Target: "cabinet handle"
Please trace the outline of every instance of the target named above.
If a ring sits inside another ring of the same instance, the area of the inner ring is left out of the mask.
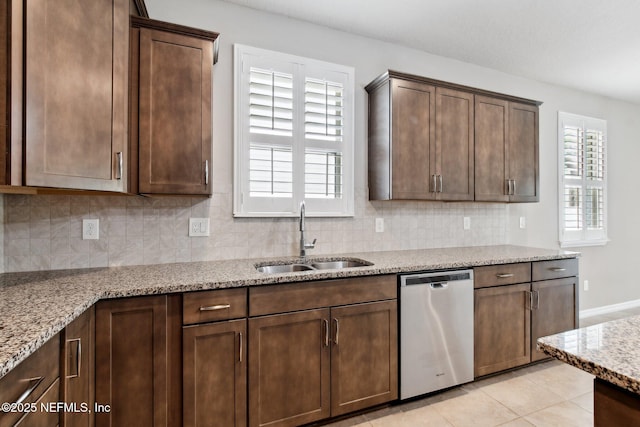
[[[442,175],[438,175],[439,183],[439,192],[442,193],[443,191],[443,179]]]
[[[511,180],[509,179],[507,179],[507,195],[511,195]]]
[[[66,340],[68,347],[70,343],[75,342],[76,344],[76,373],[71,375],[67,375],[66,378],[68,379],[80,377],[81,365],[81,355],[82,351],[81,340],[80,338],[74,338],[76,339],[72,339]]]
[[[513,195],[515,195],[516,191],[516,180],[512,180],[513,182],[512,196]]]
[[[435,174],[432,175],[433,181],[433,192],[436,193],[437,193],[437,175]]]
[[[329,346],[329,334],[330,336],[329,327],[329,322],[327,319],[323,319],[324,328],[325,332],[324,346],[327,347]]]
[[[527,291],[529,298],[529,310],[532,311],[533,309],[533,292],[529,291]]]
[[[243,361],[243,335],[240,331],[239,336],[239,362],[242,363]]]
[[[116,155],[117,159],[117,163],[116,178],[118,180],[122,179],[123,175],[123,153],[121,152],[117,152]]]
[[[535,292],[535,310],[539,309],[539,291],[533,291],[534,294]]]
[[[336,318],[334,318],[335,326],[335,338],[334,342],[336,346],[337,345],[339,344],[339,320]]]
[[[209,183],[209,161],[207,160],[205,160],[205,185],[208,185]]]
[[[31,394],[41,383],[44,379],[46,377],[42,376],[41,377],[37,377],[28,379],[29,385],[28,387],[20,396],[15,402],[18,406],[19,405],[25,401]]]
[[[220,305],[206,306],[202,306],[198,309],[201,311],[216,311],[221,310],[228,309],[232,306],[229,304],[218,304]]]
[[[500,273],[495,275],[497,276],[495,277],[502,278],[509,278],[514,276],[514,274],[512,273]]]
[[[566,271],[566,268],[557,267],[553,267],[548,269],[554,272],[562,272]]]

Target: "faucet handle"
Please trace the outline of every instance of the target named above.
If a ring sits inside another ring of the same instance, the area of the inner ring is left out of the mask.
[[[315,239],[310,243],[305,242],[304,245],[305,249],[313,249],[315,246],[315,242],[316,244],[317,239]]]

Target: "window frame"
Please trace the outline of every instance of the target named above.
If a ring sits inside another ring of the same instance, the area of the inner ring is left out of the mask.
[[[608,150],[607,120],[585,116],[559,111],[558,116],[558,229],[560,247],[565,248],[572,247],[603,246],[609,241],[608,234],[608,164],[607,160]],[[582,135],[586,135],[586,130],[601,131],[603,136],[602,159],[602,165],[603,171],[601,180],[586,178],[586,153],[585,144],[586,136],[582,137],[577,143],[582,145],[578,168],[581,168],[581,177],[573,179],[565,177],[565,126],[577,127],[582,131]],[[572,181],[576,187],[581,189],[580,214],[581,226],[579,230],[568,230],[565,226],[565,205],[566,201],[565,186]],[[602,229],[589,229],[587,225],[587,200],[586,193],[588,188],[602,188]]]
[[[234,198],[233,213],[234,217],[294,217],[298,215],[300,202],[305,200],[307,216],[324,217],[353,217],[354,212],[355,78],[355,70],[351,67],[248,46],[240,44],[234,44],[234,177],[233,192]],[[260,140],[277,142],[289,139],[292,149],[292,197],[251,197],[249,191],[249,158],[251,145],[263,144],[251,140],[257,136],[249,131],[249,76],[251,67],[271,70],[275,72],[290,72],[293,76],[293,128],[291,137],[281,137],[268,135]],[[323,198],[305,197],[305,151],[320,148],[330,151],[332,142],[310,140],[305,137],[305,82],[307,78],[329,80],[338,77],[343,79],[343,124],[342,141],[333,143],[337,151],[341,153],[340,166],[342,170],[341,181],[342,192],[340,198]]]

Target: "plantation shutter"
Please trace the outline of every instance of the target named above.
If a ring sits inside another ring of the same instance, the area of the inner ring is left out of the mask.
[[[559,140],[561,165],[559,173],[560,179],[559,193],[560,219],[560,241],[562,246],[575,246],[604,244],[607,240],[606,217],[606,121],[564,113],[559,113]]]

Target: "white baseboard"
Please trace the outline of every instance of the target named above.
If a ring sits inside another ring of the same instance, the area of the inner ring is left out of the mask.
[[[615,312],[628,309],[640,307],[640,299],[621,303],[598,307],[591,309],[581,310],[579,313],[579,318],[586,318],[599,315],[604,314]]]

